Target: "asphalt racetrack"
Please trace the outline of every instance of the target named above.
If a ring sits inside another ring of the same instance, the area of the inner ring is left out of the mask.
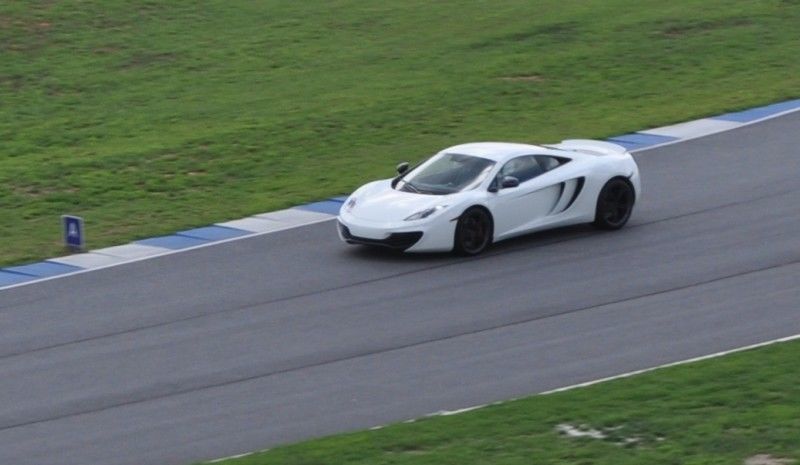
[[[408,256],[340,244],[332,221],[0,291],[0,463],[48,465],[181,465],[331,433],[358,429],[518,396],[795,334],[800,328],[800,112],[747,127],[636,154],[646,190],[628,227],[618,232],[598,232],[589,227],[567,228],[501,243],[474,260],[445,255]]]

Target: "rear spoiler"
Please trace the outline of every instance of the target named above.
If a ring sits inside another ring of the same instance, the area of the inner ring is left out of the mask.
[[[623,146],[608,142],[603,141],[579,139],[568,139],[557,144],[545,145],[546,147],[570,151],[574,151],[594,155],[619,155],[627,153],[627,149]]]

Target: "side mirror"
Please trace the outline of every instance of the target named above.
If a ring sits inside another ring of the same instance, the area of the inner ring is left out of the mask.
[[[502,178],[501,184],[502,188],[514,188],[519,186],[519,182],[518,178],[511,176],[506,176]]]
[[[397,165],[396,170],[398,174],[398,175],[402,175],[408,171],[409,167],[409,163],[407,162],[402,162]]]

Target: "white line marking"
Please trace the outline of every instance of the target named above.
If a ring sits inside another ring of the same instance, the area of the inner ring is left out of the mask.
[[[633,376],[653,371],[676,366],[693,363],[724,356],[731,354],[763,347],[775,344],[788,342],[800,339],[800,334],[797,334],[785,337],[731,349],[724,351],[669,363],[647,368],[589,381],[538,393],[538,395],[547,395],[571,390],[586,387],[597,384]]]
[[[467,412],[483,408],[491,404],[482,404],[476,406],[468,407],[450,411],[444,410],[438,411],[433,413],[426,416],[449,416],[456,415]]]
[[[800,334],[796,334],[789,336],[775,339],[705,355],[668,363],[656,366],[615,375],[557,388],[533,394],[535,396],[543,396],[591,386],[597,384],[630,377],[666,368],[688,364],[721,357],[736,353],[800,339]],[[440,416],[455,415],[485,407],[489,405],[496,405],[511,402],[518,399],[510,399],[505,401],[500,401],[489,404],[484,404],[451,411],[441,411],[426,415],[424,416]]]
[[[250,453],[245,453],[211,460],[205,463],[216,463],[228,460],[232,460],[249,456],[254,454],[256,452],[248,452]]]
[[[258,454],[269,451],[269,447],[264,449],[261,449],[256,451],[225,457],[220,458],[211,460],[203,463],[208,463],[208,464],[221,462],[228,460],[241,458],[256,454]]]
[[[666,368],[688,364],[721,357],[736,353],[800,339],[800,333],[789,336],[705,355],[633,371],[558,388],[533,394],[533,396],[543,396],[591,386],[597,384],[630,377]],[[513,398],[504,401],[500,401],[468,407],[450,411],[438,411],[419,418],[414,418],[403,421],[402,423],[413,423],[422,418],[434,416],[452,416],[480,409],[489,406],[498,405],[519,400],[519,398]],[[233,459],[270,450],[264,449],[260,451],[212,460],[206,463],[216,463],[229,459]],[[367,429],[372,431],[382,429],[389,425],[377,425]],[[562,431],[570,435],[572,431]],[[588,434],[584,432],[580,434]]]

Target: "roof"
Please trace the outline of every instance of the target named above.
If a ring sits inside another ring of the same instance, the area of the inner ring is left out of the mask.
[[[442,150],[442,152],[453,153],[476,156],[493,160],[494,161],[502,161],[515,156],[534,154],[543,154],[552,153],[553,150],[541,146],[519,143],[497,142],[476,142],[457,145]]]

